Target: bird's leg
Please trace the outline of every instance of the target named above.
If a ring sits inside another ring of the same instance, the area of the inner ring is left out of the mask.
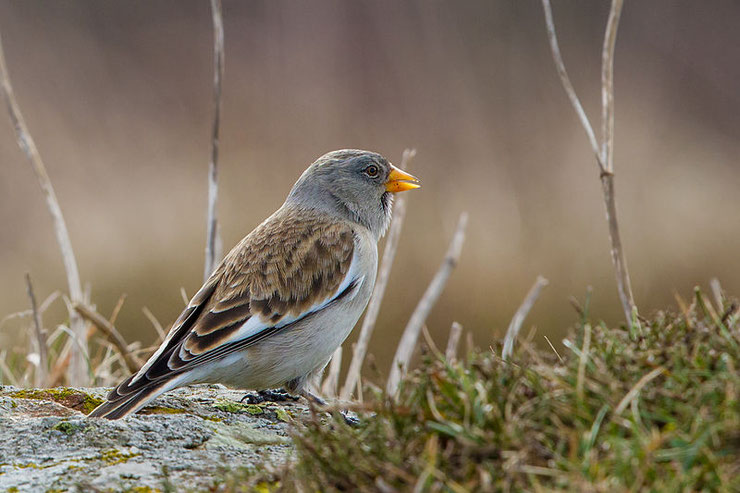
[[[260,390],[255,393],[248,393],[239,401],[243,403],[245,399],[248,404],[258,404],[264,402],[277,402],[296,401],[300,398],[287,392],[282,389],[263,389],[265,390]]]

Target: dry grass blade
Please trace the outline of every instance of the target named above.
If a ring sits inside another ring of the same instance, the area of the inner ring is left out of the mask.
[[[46,333],[42,325],[41,314],[37,307],[36,298],[33,289],[30,274],[26,273],[25,277],[28,296],[30,300],[36,344],[38,348],[39,360],[39,364],[36,371],[34,385],[38,388],[42,387],[47,384],[48,374],[48,347]]]
[[[359,382],[362,365],[364,361],[371,336],[374,330],[377,319],[396,253],[405,216],[406,208],[406,194],[400,194],[396,199],[393,210],[393,217],[386,243],[374,290],[365,315],[358,340],[354,348],[352,359],[344,385],[341,390],[340,395],[341,399],[348,400],[351,396]],[[400,169],[406,169],[407,164],[416,154],[416,149],[404,149]]]
[[[48,208],[52,216],[55,234],[65,268],[70,298],[75,302],[83,301],[83,293],[76,260],[65,221],[52,184],[40,155],[23,117],[13,91],[8,72],[3,50],[2,39],[0,34],[0,88],[16,133],[17,142],[31,164],[45,197]],[[74,351],[71,362],[69,379],[72,384],[83,385],[87,382],[86,363],[85,328],[79,316],[71,310],[70,314],[70,326],[73,332],[83,344],[78,350]]]
[[[722,287],[720,281],[716,278],[711,278],[709,284],[718,310],[724,310],[724,299]]]
[[[207,237],[205,253],[204,282],[211,275],[220,257],[220,242],[216,209],[218,196],[218,165],[222,83],[224,68],[224,36],[221,0],[211,0],[212,19],[214,32],[214,42],[213,46],[214,58],[213,98],[214,112],[211,140],[211,154],[209,166],[208,186]]]
[[[116,348],[121,355],[125,363],[128,370],[132,373],[137,372],[144,363],[130,352],[127,344],[115,327],[104,317],[90,307],[82,304],[75,304],[74,309],[87,320],[94,324],[99,330],[105,334],[108,339]]]
[[[623,412],[633,399],[635,399],[643,387],[649,382],[666,371],[664,367],[658,367],[642,377],[623,398],[619,403],[615,409],[615,415],[618,416]]]
[[[337,395],[339,375],[341,369],[342,355],[342,348],[340,345],[335,351],[331,359],[328,373],[321,387],[321,393],[326,397],[334,397]]]
[[[457,350],[463,327],[456,321],[452,323],[445,352],[445,358],[451,362],[455,360],[457,355]]]
[[[146,307],[142,307],[142,311],[147,318],[150,322],[157,332],[158,336],[158,343],[161,343],[166,337],[166,332],[163,328],[161,324],[152,312]]]
[[[524,321],[540,294],[543,288],[547,286],[549,282],[546,278],[539,275],[527,294],[525,298],[513,317],[509,325],[505,336],[501,359],[506,360],[512,355],[514,345]]]
[[[460,216],[456,229],[444,259],[441,265],[418,304],[405,329],[396,351],[387,383],[386,390],[389,395],[395,395],[401,379],[406,372],[421,329],[429,313],[440,296],[453,269],[458,263],[465,237],[465,232],[468,216],[464,211]]]

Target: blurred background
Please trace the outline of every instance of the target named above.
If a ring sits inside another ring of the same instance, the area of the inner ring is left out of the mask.
[[[226,251],[282,203],[295,178],[319,155],[338,148],[371,148],[398,163],[405,146],[419,151],[408,169],[423,180],[423,189],[409,194],[407,218],[371,352],[385,374],[409,315],[440,263],[461,210],[471,213],[462,259],[427,324],[442,347],[452,321],[459,321],[483,347],[502,337],[509,320],[538,274],[551,280],[525,323],[558,340],[578,318],[567,297],[583,298],[588,286],[593,286],[592,316],[613,323],[621,321],[597,168],[584,133],[563,92],[550,56],[540,1],[228,1],[224,5],[226,55],[221,140],[219,219]],[[89,283],[99,312],[108,315],[122,292],[129,295],[116,324],[127,339],[151,343],[157,336],[141,309],[146,305],[163,324],[169,324],[182,310],[181,287],[191,296],[202,283],[212,87],[212,27],[208,1],[91,1],[37,2],[1,0],[0,27],[15,93],[51,176],[67,222],[84,282]],[[617,42],[615,75],[616,125],[615,166],[620,222],[636,300],[643,314],[674,305],[674,292],[690,298],[692,288],[717,275],[727,292],[740,293],[737,253],[740,245],[740,138],[740,4],[733,1],[626,1]],[[64,272],[48,211],[34,174],[17,145],[4,107],[0,119],[0,317],[29,307],[22,275],[30,271],[40,300],[55,290],[67,291]],[[553,3],[563,57],[594,128],[600,128],[600,52],[609,1]],[[24,347],[28,322],[15,320],[0,328],[0,348]],[[47,326],[66,320],[61,303],[44,316]]]

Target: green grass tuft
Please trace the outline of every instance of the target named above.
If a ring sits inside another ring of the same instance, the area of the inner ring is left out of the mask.
[[[295,430],[296,460],[273,477],[251,476],[252,485],[265,481],[289,491],[408,491],[417,486],[419,491],[640,491],[740,491],[740,334],[735,306],[720,316],[699,294],[683,315],[660,313],[634,330],[612,329],[583,320],[568,339],[561,360],[552,351],[523,346],[508,364],[499,358],[500,350],[471,354],[465,362],[452,364],[431,355],[404,383],[397,403],[381,396],[370,405],[372,413],[364,414],[360,426],[350,427],[339,417],[326,424],[318,417]]]

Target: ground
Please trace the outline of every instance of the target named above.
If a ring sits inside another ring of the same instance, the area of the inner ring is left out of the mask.
[[[39,390],[0,386],[0,492],[82,491],[164,491],[173,486],[175,490],[207,488],[218,482],[225,470],[266,461],[280,463],[292,449],[287,433],[287,422],[307,411],[305,406],[295,402],[248,405],[239,402],[243,394],[220,386],[197,386],[171,391],[135,415],[118,421],[87,418],[86,414],[106,395],[106,389],[49,389]]]

